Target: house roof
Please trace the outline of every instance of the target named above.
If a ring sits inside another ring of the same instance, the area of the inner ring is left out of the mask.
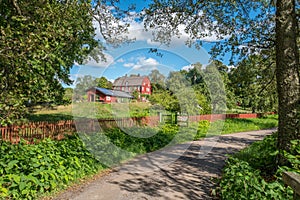
[[[146,76],[138,76],[130,77],[124,76],[122,77],[121,77],[115,80],[115,81],[113,85],[114,86],[126,86],[126,82],[127,82],[127,86],[137,86],[142,85],[144,78],[146,78]]]
[[[100,92],[107,96],[121,97],[126,98],[134,98],[131,95],[125,92],[116,90],[112,90],[104,88],[95,87],[90,89],[95,89],[95,90]]]

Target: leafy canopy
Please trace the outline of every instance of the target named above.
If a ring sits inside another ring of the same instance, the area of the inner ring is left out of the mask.
[[[36,0],[29,1],[21,0],[0,0],[0,6],[0,98],[0,125],[8,124],[21,117],[26,113],[26,105],[29,105],[41,102],[61,102],[64,92],[61,83],[70,84],[69,72],[74,63],[82,63],[88,59],[94,59],[97,61],[104,58],[103,50],[105,49],[103,44],[104,40],[107,44],[118,44],[127,38],[117,37],[120,33],[126,32],[127,24],[120,25],[119,19],[115,17],[111,8],[102,1],[94,1],[93,4],[88,0],[70,0],[66,1]],[[101,41],[95,39],[95,29],[93,24],[98,21]],[[110,26],[112,22],[117,26]]]

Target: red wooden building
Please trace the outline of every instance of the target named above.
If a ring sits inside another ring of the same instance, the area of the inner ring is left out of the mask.
[[[140,75],[134,76],[129,76],[125,75],[125,76],[118,78],[114,81],[113,85],[113,89],[116,90],[117,90],[130,93],[131,94],[135,91],[137,91],[139,95],[139,99],[142,101],[146,101],[146,95],[151,95],[151,84],[150,80],[148,76],[138,76]]]
[[[127,102],[131,99],[133,98],[129,93],[121,91],[105,89],[105,88],[94,87],[87,90],[88,101],[91,102],[95,102],[114,103],[120,103]]]

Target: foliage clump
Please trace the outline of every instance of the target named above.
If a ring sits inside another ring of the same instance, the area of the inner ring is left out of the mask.
[[[47,139],[35,145],[28,145],[23,141],[17,145],[14,145],[7,142],[2,142],[0,152],[0,171],[1,175],[0,180],[0,198],[17,199],[32,199],[42,194],[53,192],[59,188],[63,188],[80,178],[96,172],[103,168],[100,162],[96,160],[86,148],[80,139],[76,135],[67,137],[67,139],[59,141],[54,141]]]
[[[300,174],[300,140],[295,140],[291,141],[293,154],[284,152],[285,157],[289,162],[289,166],[276,166],[276,157],[278,153],[277,146],[277,132],[272,135],[268,136],[262,141],[256,142],[247,148],[229,158],[224,169],[218,190],[222,199],[280,199],[284,200],[289,199],[293,199],[293,192],[291,188],[284,185],[282,178],[282,171],[293,171]]]

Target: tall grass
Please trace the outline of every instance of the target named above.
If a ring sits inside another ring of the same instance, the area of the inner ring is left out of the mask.
[[[260,118],[239,119],[226,119],[222,133],[225,134],[237,132],[253,131],[258,130],[266,129],[276,127],[278,126],[278,115],[268,115],[268,116]]]

